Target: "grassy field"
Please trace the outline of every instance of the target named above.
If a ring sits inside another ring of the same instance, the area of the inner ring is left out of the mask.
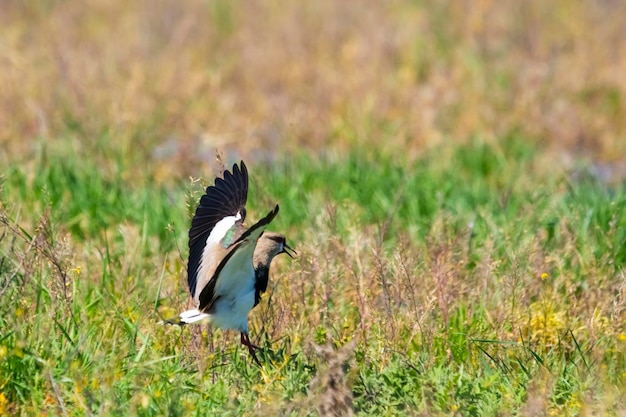
[[[390,416],[626,416],[626,140],[626,7],[619,2],[395,1],[351,5],[323,0],[309,4],[221,0],[180,2],[103,0],[22,2],[4,1],[0,15],[0,317],[0,415],[37,416],[335,415]],[[268,293],[250,316],[251,339],[260,346],[261,367],[254,364],[236,334],[198,326],[181,329],[159,325],[158,321],[190,306],[186,286],[187,231],[196,202],[219,170],[216,151],[229,166],[243,158],[250,169],[249,221],[256,221],[278,202],[282,208],[271,229],[286,234],[299,257],[275,259]]]

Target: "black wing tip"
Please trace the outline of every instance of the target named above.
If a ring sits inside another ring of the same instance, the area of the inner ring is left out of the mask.
[[[239,165],[235,162],[230,170],[224,170],[221,177],[217,176],[215,179],[215,184],[216,186],[219,180],[223,181],[232,177],[238,180],[241,179],[241,184],[247,184],[248,175],[248,171],[246,166],[243,160],[240,160]]]
[[[243,235],[239,237],[238,242],[246,239],[257,229],[261,227],[264,228],[271,223],[278,213],[279,209],[278,203],[268,214],[253,225],[247,230],[245,231]]]
[[[279,206],[277,203],[274,208],[260,221],[263,221],[266,225],[268,224],[275,218],[279,211]]]
[[[231,215],[235,215],[245,207],[247,199],[248,187],[248,180],[247,169],[241,160],[243,170],[240,170],[236,163],[233,166],[232,172],[226,170],[221,177],[216,177],[213,184],[206,187],[205,193],[201,196],[198,204],[194,218],[200,216],[209,216],[216,214],[224,216]]]
[[[224,177],[228,176],[226,175],[231,175],[237,178],[241,177],[247,179],[248,175],[248,171],[246,166],[243,160],[240,160],[239,165],[236,163],[234,163],[232,168],[231,171],[225,170],[223,176]]]
[[[275,217],[278,213],[279,211],[279,206],[280,205],[276,204],[273,210],[270,211],[263,220],[265,220],[265,224],[269,224]]]

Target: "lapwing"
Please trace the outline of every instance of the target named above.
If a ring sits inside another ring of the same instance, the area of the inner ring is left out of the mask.
[[[261,294],[267,290],[270,264],[275,256],[284,253],[293,258],[294,251],[287,243],[284,235],[271,232],[264,232],[268,224],[272,221],[279,211],[278,204],[263,218],[249,228],[244,227],[248,186],[248,172],[246,166],[242,160],[239,167],[235,163],[231,172],[225,171],[222,178],[216,178],[214,185],[208,186],[196,209],[189,232],[188,284],[195,308],[184,312],[174,319],[166,320],[165,323],[182,325],[192,323],[209,322],[212,326],[225,330],[235,330],[240,332],[242,344],[247,347],[254,360],[259,363],[254,350],[259,348],[251,343],[248,330],[248,313],[260,302]]]

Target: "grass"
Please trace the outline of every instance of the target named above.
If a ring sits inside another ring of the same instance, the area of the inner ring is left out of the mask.
[[[146,2],[5,1],[0,18],[0,167],[0,415],[246,415],[587,416],[623,416],[626,412],[626,283],[625,152],[626,114],[624,5],[619,2],[538,2],[388,1],[360,7],[324,0],[309,4],[229,1]],[[299,254],[296,260],[278,258],[273,266],[270,289],[250,318],[251,336],[261,349],[262,367],[254,365],[234,334],[200,327],[180,329],[158,325],[159,320],[189,306],[186,284],[187,229],[199,197],[218,171],[216,149],[229,165],[244,158],[250,170],[249,219],[259,219],[276,202],[282,208],[271,229],[285,233]]]
[[[625,204],[623,190],[607,187],[591,178],[575,180],[567,173],[548,174],[537,168],[544,163],[541,151],[513,137],[495,147],[476,140],[467,145],[432,150],[444,159],[428,154],[411,162],[365,153],[312,160],[304,154],[267,166],[251,163],[251,216],[258,216],[273,200],[281,203],[281,214],[272,228],[285,231],[300,253],[297,261],[277,260],[270,294],[250,317],[254,339],[264,347],[261,368],[253,365],[233,334],[196,329],[181,330],[158,325],[160,312],[185,308],[185,234],[190,212],[183,202],[202,191],[198,182],[165,186],[148,181],[137,183],[90,169],[90,162],[50,153],[31,177],[17,165],[8,170],[2,180],[2,328],[0,367],[5,412],[28,415],[38,410],[52,414],[202,415],[208,413],[310,415],[326,391],[309,385],[314,376],[326,371],[312,344],[357,342],[345,357],[345,380],[357,414],[512,415],[535,413],[530,408],[539,407],[554,415],[589,413],[617,414],[626,407],[619,393],[626,383],[626,330],[622,315],[625,224],[617,209]]]

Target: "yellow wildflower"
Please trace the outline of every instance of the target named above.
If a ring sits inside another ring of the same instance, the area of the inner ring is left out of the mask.
[[[0,415],[7,415],[8,413],[7,407],[8,405],[8,401],[4,393],[2,392],[0,392]]]

